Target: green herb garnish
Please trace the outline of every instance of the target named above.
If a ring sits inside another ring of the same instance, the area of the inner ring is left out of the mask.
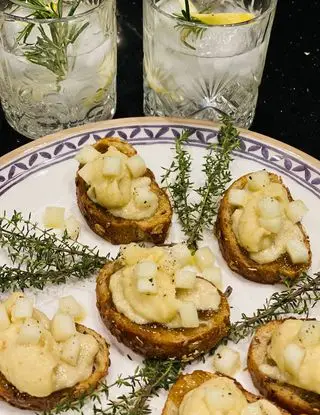
[[[180,37],[181,40],[184,45],[193,50],[197,49],[189,43],[188,40],[194,42],[197,40],[202,38],[206,28],[198,26],[197,24],[203,24],[200,20],[196,18],[191,16],[190,11],[189,0],[185,0],[185,9],[181,9],[181,14],[174,14],[174,16],[178,21],[174,28],[181,32]],[[195,23],[193,25],[189,23]],[[188,24],[185,23],[188,22]]]
[[[171,165],[165,172],[162,178],[162,182],[165,182],[173,202],[174,209],[178,216],[183,230],[187,237],[187,244],[193,250],[197,248],[197,244],[202,238],[202,234],[205,226],[211,226],[214,218],[217,213],[218,203],[224,191],[227,184],[231,179],[231,174],[229,170],[231,159],[231,154],[233,150],[239,147],[239,143],[238,132],[228,117],[224,117],[222,126],[218,135],[218,144],[211,144],[205,157],[203,168],[206,177],[204,185],[194,190],[190,177],[192,166],[191,154],[184,147],[193,131],[184,131],[175,143],[175,149],[176,153],[173,161]],[[192,204],[189,200],[193,189],[200,197],[200,201]]]
[[[160,389],[168,389],[177,379],[183,368],[183,364],[179,361],[175,360],[166,360],[148,359],[143,362],[143,365],[137,367],[133,375],[129,376],[125,376],[120,375],[116,381],[109,385],[103,383],[96,389],[88,392],[76,400],[70,401],[64,401],[52,410],[44,412],[43,415],[60,415],[72,409],[75,413],[84,414],[83,407],[90,402],[94,405],[90,413],[97,415],[142,415],[151,414],[151,410],[149,404],[150,399],[157,394]],[[110,398],[111,389],[124,387],[130,390],[114,399]],[[103,403],[104,397],[108,402]]]
[[[0,247],[5,248],[13,266],[4,265],[0,267],[0,291],[13,290],[23,290],[30,287],[41,289],[48,284],[61,284],[66,282],[69,278],[84,279],[89,277],[103,266],[109,259],[109,255],[105,256],[100,256],[98,250],[79,243],[70,239],[66,233],[60,238],[50,230],[44,230],[31,220],[31,215],[25,220],[20,212],[15,212],[9,219],[6,215],[0,216]]]
[[[69,69],[67,51],[68,46],[74,43],[89,24],[88,21],[81,26],[71,22],[63,21],[41,24],[28,23],[20,32],[16,40],[23,43],[23,52],[26,59],[35,64],[45,67],[56,75],[58,82],[65,79]],[[58,19],[73,16],[80,3],[81,0],[75,0],[72,4],[66,16],[63,16],[63,0],[52,1],[48,3],[44,0],[9,0],[13,3],[19,6],[30,10],[29,18],[31,17],[36,20],[41,19]],[[28,44],[28,39],[32,30],[37,27],[40,35],[34,44]]]

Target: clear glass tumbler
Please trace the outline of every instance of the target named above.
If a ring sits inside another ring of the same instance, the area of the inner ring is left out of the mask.
[[[7,121],[15,130],[32,139],[63,129],[90,122],[112,118],[116,108],[116,31],[115,0],[47,0],[9,0],[0,5],[0,97]]]
[[[182,13],[187,11],[185,7],[185,0],[144,0],[144,111],[146,115],[189,117],[216,120],[225,114],[230,115],[236,124],[243,127],[249,127],[253,121],[258,95],[258,91],[263,72],[269,39],[275,12],[277,0],[196,0],[189,4],[189,10],[192,21],[186,20]],[[227,17],[219,13],[250,13],[251,19],[241,23],[227,24],[207,24],[199,22],[199,13],[205,13],[207,17],[213,14]]]

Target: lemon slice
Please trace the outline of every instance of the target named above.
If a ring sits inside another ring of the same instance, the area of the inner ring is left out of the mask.
[[[199,11],[197,9],[191,1],[189,0],[189,6],[190,12],[191,14],[195,14]],[[185,0],[179,0],[179,1],[181,8],[181,9],[185,9]]]
[[[205,14],[195,13],[191,12],[192,17],[193,17],[204,23],[208,25],[220,25],[235,24],[244,22],[252,20],[252,19],[256,17],[251,13],[223,13],[209,14]]]

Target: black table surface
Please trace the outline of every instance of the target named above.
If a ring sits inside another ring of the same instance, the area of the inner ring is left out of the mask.
[[[320,2],[316,0],[279,0],[266,63],[255,119],[251,129],[289,144],[320,159],[320,94],[318,89],[320,73]],[[117,0],[119,36],[118,55],[118,77],[117,86],[118,100],[115,118],[138,116],[143,116],[142,69],[142,0]],[[16,132],[6,122],[0,109],[0,156],[30,141]]]

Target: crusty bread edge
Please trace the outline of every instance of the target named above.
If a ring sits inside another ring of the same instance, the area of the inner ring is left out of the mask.
[[[267,264],[258,264],[249,257],[244,249],[240,247],[233,232],[231,216],[234,210],[229,203],[228,199],[230,190],[236,188],[243,188],[247,182],[247,177],[253,173],[249,173],[236,180],[226,191],[220,203],[215,227],[215,231],[221,252],[229,268],[245,278],[255,282],[266,284],[273,284],[281,281],[282,278],[297,278],[301,273],[309,268],[311,264],[311,251],[309,239],[301,223],[297,223],[304,236],[304,241],[308,249],[309,257],[308,263],[304,264],[293,265],[287,253],[283,255],[277,260]],[[293,200],[289,189],[283,183],[281,177],[269,172],[271,181],[282,184],[286,190],[289,200]]]
[[[109,283],[111,275],[123,267],[123,262],[119,259],[105,265],[101,270],[98,276],[96,289],[97,307],[106,326],[117,339],[117,340],[136,352],[146,357],[159,358],[177,358],[187,360],[195,359],[199,355],[209,350],[228,334],[230,326],[230,312],[228,303],[226,297],[221,293],[221,303],[218,311],[213,313],[208,320],[211,325],[210,329],[206,330],[200,327],[195,329],[168,329],[159,325],[140,325],[131,321],[125,316],[117,311],[113,303]]]
[[[19,392],[15,387],[6,380],[4,376],[0,373],[0,399],[15,407],[22,409],[27,409],[37,411],[49,411],[66,400],[71,402],[83,396],[96,388],[98,385],[107,374],[110,365],[109,352],[109,346],[101,335],[94,331],[80,324],[76,323],[76,327],[78,332],[92,335],[97,341],[99,345],[99,350],[95,358],[93,372],[88,379],[78,383],[73,387],[64,389],[57,391],[46,397],[35,397],[28,394]]]
[[[248,391],[244,389],[242,385],[234,379],[220,373],[212,373],[200,370],[196,370],[190,374],[180,375],[177,381],[172,387],[169,392],[165,405],[162,412],[162,415],[178,415],[178,411],[182,401],[185,395],[192,390],[198,387],[206,381],[220,377],[226,377],[234,381],[236,387],[240,389],[244,394],[248,402],[251,403],[256,401],[262,397],[255,395]],[[279,407],[278,408],[283,415],[289,415],[288,412]]]
[[[305,399],[301,398],[305,391],[303,389],[287,384],[281,383],[269,377],[260,371],[259,366],[264,363],[268,345],[270,341],[273,331],[282,324],[285,319],[270,322],[258,328],[251,342],[248,353],[247,360],[248,369],[254,384],[261,393],[268,398],[278,403],[278,405],[286,409],[293,414],[305,414],[316,415],[320,414],[320,395],[318,395],[319,409],[312,407]],[[317,395],[311,392],[310,395]]]

